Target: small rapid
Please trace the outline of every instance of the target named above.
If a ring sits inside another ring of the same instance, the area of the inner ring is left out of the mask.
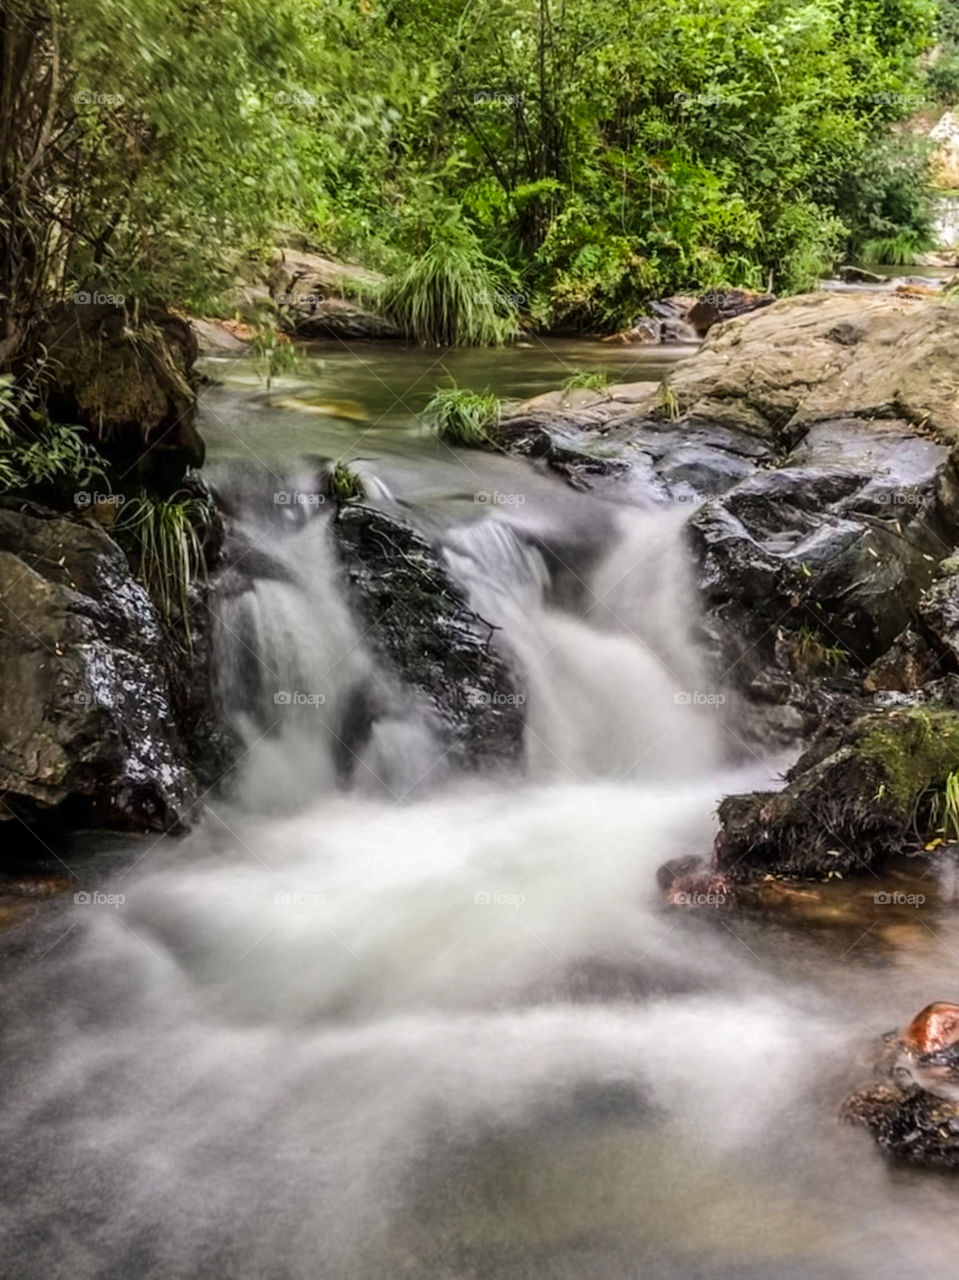
[[[910,1258],[932,1280],[954,1274],[932,1228],[949,1200],[938,1184],[908,1185],[894,1201],[870,1148],[835,1125],[832,1110],[857,1039],[836,993],[806,963],[766,965],[769,936],[718,913],[675,914],[661,904],[654,874],[664,860],[710,847],[720,795],[773,783],[770,763],[733,764],[723,729],[723,689],[713,687],[695,643],[695,604],[684,545],[685,509],[616,510],[584,497],[571,538],[545,503],[516,504],[508,513],[404,508],[440,546],[443,562],[512,669],[525,720],[522,763],[476,774],[438,767],[444,751],[427,705],[405,692],[350,603],[324,503],[275,503],[271,493],[315,489],[311,476],[234,471],[217,477],[235,516],[242,547],[217,599],[217,682],[243,755],[227,787],[206,796],[203,820],[185,839],[132,844],[102,883],[120,903],[69,908],[48,918],[1,998],[6,1076],[0,1087],[6,1277],[282,1277],[287,1280],[378,1280],[385,1275],[448,1280],[690,1280],[899,1277]],[[349,730],[358,698],[370,709],[359,737]],[[512,489],[522,493],[527,473],[513,462]]]

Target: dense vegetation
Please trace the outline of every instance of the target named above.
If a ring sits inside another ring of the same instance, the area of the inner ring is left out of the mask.
[[[547,325],[615,326],[631,320],[645,297],[728,284],[801,289],[846,246],[904,231],[922,239],[922,163],[889,141],[892,123],[909,115],[924,84],[921,58],[941,25],[947,53],[934,67],[939,93],[948,84],[959,21],[951,1],[941,16],[931,0],[418,0],[10,0],[0,9],[0,309],[0,367],[9,367],[29,344],[49,299],[100,294],[132,309],[159,300],[206,308],[233,273],[240,251],[266,247],[280,225],[393,274],[396,305],[421,312],[440,341],[452,333],[437,296],[466,283],[478,339],[495,338],[518,308]]]

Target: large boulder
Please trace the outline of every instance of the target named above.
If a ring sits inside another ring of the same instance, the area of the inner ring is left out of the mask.
[[[499,767],[519,759],[522,751],[524,701],[506,660],[493,645],[495,629],[470,608],[462,590],[454,581],[430,542],[399,517],[365,504],[351,503],[341,506],[333,522],[333,533],[346,573],[350,598],[363,623],[367,640],[377,650],[400,685],[413,691],[433,712],[441,729],[449,760],[466,768]]]
[[[752,697],[776,704],[782,701],[782,688],[771,677],[781,642],[802,636],[808,653],[818,646],[821,659],[863,668],[882,655],[911,621],[922,592],[959,531],[959,476],[948,448],[918,434],[904,421],[844,419],[811,426],[798,446],[775,465],[754,470],[724,494],[704,504],[690,520],[690,538],[699,567],[706,635],[718,669]]]
[[[183,825],[196,799],[196,787],[174,719],[163,649],[163,634],[152,602],[131,575],[124,552],[93,520],[76,521],[31,504],[0,505],[0,792],[4,793],[0,817],[28,822],[48,817],[65,826],[104,825],[134,831],[165,830]]]
[[[667,380],[679,412],[688,417],[718,422],[775,440],[794,441],[810,423],[847,417],[900,418],[950,439],[959,437],[959,396],[953,376],[959,347],[959,329],[954,308],[896,296],[821,292],[783,300],[711,329],[699,353],[677,364]]]
[[[196,335],[188,319],[171,312],[153,312],[137,327],[121,306],[93,302],[98,295],[76,294],[77,300],[53,317],[44,335],[44,344],[52,354],[50,383],[43,394],[52,420],[86,426],[101,449],[122,473],[132,475],[155,488],[178,486],[188,468],[202,465],[206,449],[196,427],[196,385],[193,367],[199,352]]]

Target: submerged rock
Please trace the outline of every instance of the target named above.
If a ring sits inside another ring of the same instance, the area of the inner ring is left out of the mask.
[[[353,503],[342,505],[331,526],[346,572],[350,595],[372,645],[381,653],[400,684],[411,689],[431,706],[441,727],[450,761],[470,769],[501,766],[520,759],[522,748],[524,702],[508,665],[493,644],[495,628],[472,610],[430,543],[403,520],[373,507]]]
[[[163,830],[183,824],[195,800],[196,786],[174,718],[169,681],[164,664],[163,635],[152,601],[132,576],[121,548],[92,521],[77,522],[32,504],[0,505],[0,789],[4,794],[2,817],[30,819],[53,812],[65,826],[106,825],[134,831]]]

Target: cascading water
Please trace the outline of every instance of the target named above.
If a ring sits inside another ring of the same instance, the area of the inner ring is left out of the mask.
[[[386,1275],[447,1280],[628,1280],[900,1276],[907,1258],[934,1280],[953,1275],[951,1252],[934,1240],[947,1195],[936,1187],[889,1201],[881,1168],[855,1147],[856,1180],[848,1177],[850,1139],[820,1105],[850,1040],[837,1003],[796,976],[768,974],[728,922],[669,914],[656,899],[654,869],[668,857],[709,847],[717,796],[763,778],[723,775],[719,702],[688,639],[691,616],[679,514],[661,511],[596,519],[589,554],[574,558],[557,545],[542,509],[447,523],[440,534],[447,564],[510,658],[527,704],[526,768],[490,778],[434,775],[426,793],[409,789],[437,750],[427,717],[395,697],[395,684],[347,606],[324,512],[293,502],[277,516],[262,480],[231,493],[248,545],[219,599],[219,679],[246,750],[239,779],[186,840],[135,849],[107,885],[123,902],[56,916],[3,1000],[6,1077],[2,1087],[5,1277],[283,1277],[292,1280],[378,1280]],[[346,774],[339,746],[352,694],[373,687],[380,711]],[[365,777],[386,778],[401,804]],[[884,1196],[881,1232],[872,1205]]]

